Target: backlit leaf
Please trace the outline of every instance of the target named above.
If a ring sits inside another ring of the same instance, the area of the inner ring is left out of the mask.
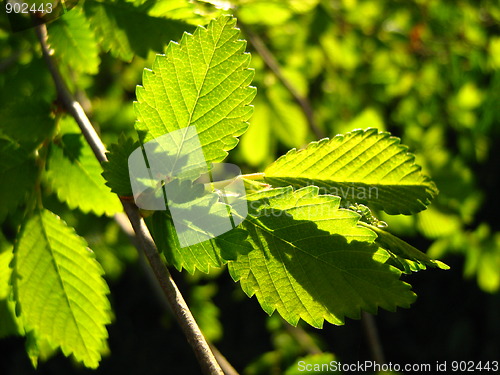
[[[399,306],[408,307],[415,298],[409,285],[399,280],[400,271],[386,263],[390,255],[374,243],[376,236],[370,229],[358,226],[359,215],[355,212],[339,208],[340,198],[326,195],[320,196],[317,187],[308,187],[293,192],[291,188],[274,189],[250,196],[252,212],[242,227],[249,233],[248,241],[254,249],[247,254],[238,254],[237,261],[229,261],[229,270],[233,278],[239,282],[247,295],[256,296],[263,309],[269,314],[277,310],[283,318],[295,326],[301,318],[315,327],[322,327],[324,320],[337,324],[343,324],[345,317],[359,318],[361,309],[374,313],[381,307],[393,311]]]
[[[190,126],[195,126],[198,134],[205,158],[207,162],[220,162],[226,157],[227,151],[235,147],[238,142],[236,137],[244,133],[248,126],[247,122],[253,110],[249,105],[255,94],[255,89],[249,86],[253,77],[253,71],[248,68],[250,55],[245,52],[246,42],[238,39],[240,31],[235,27],[236,19],[229,17],[221,17],[211,22],[207,28],[198,27],[193,35],[185,33],[180,43],[169,43],[164,55],[157,55],[151,70],[145,70],[143,76],[143,85],[138,87],[136,91],[138,102],[135,107],[138,118],[136,128],[142,136],[142,141],[146,142],[176,130]]]
[[[55,190],[60,200],[67,203],[68,206],[73,209],[78,208],[84,212],[92,212],[97,215],[101,215],[105,214],[109,216],[121,211],[121,204],[116,195],[111,192],[109,188],[105,185],[105,180],[101,175],[103,169],[95,157],[90,147],[85,141],[82,135],[78,134],[65,134],[60,140],[59,144],[53,144],[50,151],[47,164],[48,166],[46,174],[47,180],[51,188]]]
[[[265,171],[265,180],[275,186],[284,186],[291,185],[297,187],[315,185],[321,188],[322,193],[340,196],[348,203],[353,202],[367,203],[392,214],[411,214],[423,210],[437,194],[437,188],[429,178],[421,173],[419,166],[414,163],[414,156],[407,152],[407,147],[400,144],[400,140],[387,133],[379,133],[375,128],[365,130],[358,130],[342,135],[312,143],[302,150],[293,149],[269,166]]]
[[[93,252],[88,248],[84,239],[80,237],[58,217],[49,211],[45,210],[35,212],[24,224],[14,251],[14,264],[13,283],[15,296],[25,329],[33,334],[36,340],[42,344],[46,341],[54,348],[59,347],[66,356],[73,354],[76,359],[91,368],[96,368],[101,358],[101,354],[106,348],[107,331],[105,325],[110,323],[110,306],[106,296],[109,290],[102,276],[102,269],[95,259]]]

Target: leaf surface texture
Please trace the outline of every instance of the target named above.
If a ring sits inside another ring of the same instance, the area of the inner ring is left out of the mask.
[[[106,348],[107,331],[105,325],[110,323],[110,306],[106,295],[110,292],[102,276],[103,271],[84,239],[78,236],[72,228],[67,226],[59,217],[47,210],[37,211],[24,224],[14,251],[14,263],[13,282],[16,299],[26,331],[33,333],[35,339],[41,343],[47,341],[53,347],[60,347],[66,356],[73,354],[76,360],[84,363],[88,367],[97,368],[102,353]]]
[[[276,186],[284,186],[291,185],[297,187],[312,185],[320,187],[325,194],[337,195],[349,202],[358,202],[367,203],[390,214],[410,214],[424,210],[437,193],[436,185],[426,176],[422,174],[419,166],[415,164],[413,155],[407,152],[407,147],[400,144],[400,139],[383,132],[379,133],[375,128],[365,130],[358,130],[332,138],[310,143],[305,149],[299,150],[293,149],[269,166],[265,171],[266,181]]]

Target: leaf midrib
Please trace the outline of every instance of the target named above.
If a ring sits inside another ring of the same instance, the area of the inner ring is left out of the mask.
[[[227,24],[227,22],[222,29],[222,31],[217,35],[217,39],[214,43],[214,48],[210,50],[213,52],[211,53],[210,60],[206,66],[205,73],[204,71],[202,82],[200,86],[197,90],[196,99],[192,109],[189,113],[188,126],[191,124],[193,115],[198,105],[200,97],[200,94],[203,89],[205,85],[208,72],[212,67],[212,62],[216,52],[219,47],[218,44]],[[188,52],[189,62],[190,66],[192,66],[191,55],[188,47],[186,44],[186,48]],[[192,77],[195,88],[196,86],[196,81],[193,74],[193,69],[191,69]],[[202,42],[200,40],[201,50],[204,55],[204,47]],[[183,99],[185,103],[186,109],[187,107],[186,102],[183,95]],[[208,30],[205,28],[204,32],[208,34]],[[176,70],[177,73],[177,67]]]
[[[61,276],[59,266],[55,259],[54,252],[52,248],[51,242],[47,233],[42,215],[42,212],[39,211],[40,218],[42,225],[42,233],[48,245],[49,251],[51,255],[51,261],[56,269],[57,278],[64,293],[64,297],[68,305],[73,322],[77,329],[77,331],[83,347],[84,347],[88,357],[89,358],[93,357],[87,347],[86,343],[84,339],[77,320],[74,314],[71,301],[68,296],[65,286]],[[57,228],[54,229],[57,231]]]

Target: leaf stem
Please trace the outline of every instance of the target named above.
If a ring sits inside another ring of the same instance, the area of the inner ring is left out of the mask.
[[[143,252],[150,265],[153,272],[189,343],[192,347],[204,373],[212,375],[224,375],[210,348],[169,271],[161,259],[153,239],[141,216],[137,207],[132,203],[122,199],[122,204],[135,233],[139,244],[138,250]],[[57,90],[59,100],[67,111],[77,122],[86,140],[91,147],[96,157],[101,163],[107,161],[105,147],[85,113],[81,105],[77,102],[69,91],[52,57],[47,42],[47,27],[43,24],[35,27],[36,33],[41,45],[44,58],[50,71]]]
[[[324,133],[318,126],[315,120],[312,107],[308,99],[300,94],[287,78],[282,73],[279,64],[273,54],[266,46],[260,37],[256,34],[248,27],[238,19],[238,24],[239,26],[245,34],[250,43],[261,57],[267,66],[290,93],[296,102],[301,108],[307,120],[308,125],[313,134],[319,139],[325,137]]]
[[[254,173],[250,174],[245,174],[238,177],[248,180],[264,180],[265,174],[263,173]]]

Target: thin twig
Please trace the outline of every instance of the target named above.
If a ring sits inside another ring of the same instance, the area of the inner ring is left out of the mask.
[[[239,375],[239,374],[221,352],[212,343],[208,342],[209,346],[225,375]],[[127,217],[124,213],[117,213],[115,216],[115,220],[135,247],[139,246],[133,229]],[[162,290],[156,279],[151,272],[147,272],[147,275],[160,301],[165,309],[172,313],[172,309],[168,303]],[[142,266],[148,267],[143,256],[140,256]]]
[[[308,99],[300,94],[287,78],[282,73],[279,64],[271,51],[267,48],[262,39],[243,23],[239,19],[238,24],[245,34],[250,43],[262,58],[264,62],[289,92],[297,103],[301,108],[307,120],[308,125],[310,129],[317,138],[323,138],[326,136],[316,123],[312,107]]]
[[[195,354],[202,369],[205,374],[224,375],[202,333],[170,273],[161,259],[155,244],[136,206],[130,202],[122,199],[122,204],[136,235],[139,245],[138,250],[143,252],[173,311],[175,316]],[[44,24],[36,26],[35,30],[40,42],[43,54],[55,84],[59,99],[66,110],[77,122],[84,136],[91,147],[96,157],[101,163],[107,160],[103,144],[79,103],[75,101],[68,89],[53,59],[47,44],[47,30]]]
[[[374,317],[370,314],[366,312],[362,312],[362,316],[361,318],[365,331],[373,360],[379,364],[385,364],[385,357],[383,351],[382,345],[378,333],[378,331]]]

